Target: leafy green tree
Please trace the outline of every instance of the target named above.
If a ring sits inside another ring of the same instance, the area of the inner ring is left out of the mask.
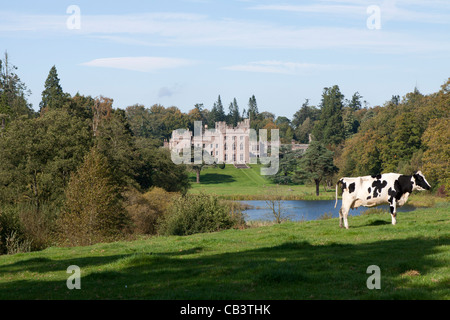
[[[340,92],[339,87],[336,85],[330,88],[324,88],[321,104],[321,113],[319,121],[315,125],[313,132],[313,135],[315,139],[320,141],[327,145],[339,145],[344,139],[344,127],[342,115],[344,105],[343,104],[344,95]]]
[[[423,171],[430,183],[440,184],[444,185],[446,192],[450,192],[450,129],[450,118],[441,118],[439,119],[432,119],[427,129],[424,133],[422,137],[423,142],[426,146],[426,150],[423,155]]]
[[[115,239],[124,233],[129,225],[130,219],[122,204],[121,187],[117,185],[107,161],[105,157],[94,147],[86,156],[83,163],[77,171],[71,178],[66,190],[66,199],[63,213],[58,221],[60,241],[67,242],[71,245],[90,245],[99,241]]]
[[[5,129],[7,121],[11,118],[11,109],[9,105],[8,104],[7,97],[5,92],[2,92],[0,96],[0,134],[2,134],[4,129]]]
[[[308,117],[295,131],[295,136],[297,140],[301,143],[305,144],[309,143],[309,136],[314,128],[314,124],[312,120]]]
[[[92,136],[89,126],[89,122],[69,115],[66,110],[51,110],[41,117],[33,119],[18,119],[12,122],[5,132],[4,137],[0,139],[0,164],[0,194],[3,201],[10,202],[30,201],[38,208],[41,203],[48,201],[61,201],[63,192],[71,173],[75,171],[92,144]]]
[[[274,182],[278,184],[296,184],[301,182],[296,174],[299,168],[301,158],[303,154],[303,150],[292,150],[292,146],[284,146],[282,145],[279,151],[279,168],[278,172],[274,175],[270,176],[270,179]]]
[[[276,118],[275,124],[279,130],[279,132],[281,143],[288,144],[290,144],[292,140],[294,137],[294,132],[291,126],[290,120],[286,117],[282,116],[280,116]]]
[[[317,141],[312,141],[309,146],[305,153],[300,161],[299,177],[304,178],[314,181],[316,188],[316,195],[319,196],[319,191],[320,183],[326,178],[331,176],[338,171],[338,168],[334,165],[333,158],[334,153],[326,148],[321,142]]]
[[[172,107],[166,108],[161,105],[156,104],[147,109],[142,105],[135,105],[126,108],[126,116],[133,133],[135,136],[159,140],[161,146],[165,138],[170,140],[173,130],[184,128],[188,128],[194,125],[191,116],[195,117],[200,116],[201,118],[201,114],[192,115],[190,116],[181,112],[177,107]],[[194,107],[195,112],[199,111]]]
[[[114,109],[108,118],[106,118],[99,122],[95,143],[100,153],[102,153],[106,158],[113,171],[113,173],[117,183],[122,185],[133,184],[136,176],[138,175],[137,168],[138,155],[134,143],[133,135],[125,114],[125,111],[120,109]]]
[[[348,107],[346,107],[343,112],[343,116],[344,134],[344,138],[347,139],[358,131],[360,124],[356,117],[355,118],[355,113],[352,108]]]
[[[200,175],[202,170],[209,167],[217,167],[217,163],[211,159],[210,160],[212,161],[205,161],[204,155],[204,151],[202,147],[192,146],[191,147],[191,156],[190,154],[191,159],[190,164],[187,164],[186,166],[188,170],[194,172],[196,175],[196,183],[199,184],[200,182]],[[200,161],[196,161],[196,157],[200,156],[201,154],[201,163]],[[226,168],[223,166],[219,166],[220,170]],[[200,162],[198,163],[195,162]]]
[[[296,128],[297,128],[302,125],[307,118],[309,118],[312,123],[320,118],[320,109],[319,109],[314,106],[310,106],[309,103],[309,99],[306,99],[301,108],[294,115],[292,121],[292,125]]]
[[[186,165],[178,165],[174,164],[171,158],[169,150],[161,148],[153,149],[148,150],[150,155],[143,159],[149,159],[145,162],[146,166],[143,168],[147,169],[150,174],[150,178],[151,186],[159,187],[169,192],[179,192],[182,194],[186,194],[190,186],[191,188]]]
[[[68,111],[69,114],[75,117],[92,121],[94,114],[95,99],[90,96],[83,96],[78,93],[72,97],[68,97],[68,98],[63,108]]]
[[[39,105],[41,112],[45,110],[58,109],[63,107],[66,102],[68,98],[68,94],[64,93],[62,88],[60,84],[60,80],[55,66],[53,66],[50,70],[47,78],[45,82],[45,87],[42,93],[42,99]]]

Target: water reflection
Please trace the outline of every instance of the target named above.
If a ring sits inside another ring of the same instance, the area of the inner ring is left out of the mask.
[[[341,201],[339,200],[336,208],[334,208],[335,200],[317,200],[313,201],[301,200],[287,200],[282,202],[283,215],[293,221],[301,221],[316,220],[325,215],[329,217],[335,218],[339,217],[339,210],[341,206]],[[246,200],[238,202],[246,205],[247,209],[243,212],[247,215],[247,221],[256,220],[274,220],[273,215],[267,204],[264,200]],[[354,216],[360,214],[371,208],[360,207],[359,208],[350,210],[349,215]],[[397,212],[409,212],[415,210],[415,207],[407,204],[402,207],[397,207]],[[381,205],[381,206],[374,207],[389,212],[389,205]]]

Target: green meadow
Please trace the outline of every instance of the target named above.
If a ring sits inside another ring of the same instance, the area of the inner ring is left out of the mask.
[[[337,219],[287,223],[255,228],[226,230],[219,232],[186,236],[156,236],[128,242],[119,242],[72,248],[51,247],[39,252],[0,256],[0,299],[284,299],[431,299],[448,300],[450,296],[450,207],[447,201],[432,208],[421,208],[409,213],[399,214],[397,225],[391,226],[389,213],[365,215],[350,217],[350,230],[339,229]],[[69,274],[65,272],[70,265],[78,265],[81,270],[81,289],[69,290],[66,285]],[[380,289],[368,289],[367,281],[371,274],[366,271],[371,264],[380,267]]]
[[[291,222],[184,236],[159,236],[143,237],[136,240],[97,244],[83,247],[51,247],[42,251],[0,256],[0,299],[133,299],[172,300],[176,299],[199,300],[214,299],[241,300],[356,299],[421,299],[450,300],[450,202],[423,193],[412,196],[411,201],[420,208],[408,213],[399,213],[397,226],[391,225],[390,213],[377,211],[371,214],[349,217],[350,230],[340,229],[337,218],[313,221]],[[227,165],[225,169],[211,168],[201,171],[201,184],[194,184],[189,192],[215,194],[227,199],[261,199],[272,192],[275,185],[259,173],[259,165],[245,170],[237,170]],[[280,186],[285,199],[315,199],[314,186]],[[66,282],[71,274],[67,273],[67,267],[77,265],[81,271],[81,289],[69,290]],[[380,289],[368,289],[367,282],[372,275],[367,268],[374,265],[380,269]],[[334,189],[324,192],[321,199],[334,199]]]
[[[194,194],[199,193],[213,194],[225,199],[238,200],[254,200],[262,199],[270,194],[276,186],[285,200],[330,200],[335,199],[335,189],[333,188],[326,190],[321,186],[319,198],[315,194],[315,186],[311,185],[282,185],[278,186],[267,177],[260,174],[261,165],[257,165],[253,165],[248,169],[237,169],[232,165],[226,165],[224,169],[208,167],[202,170],[200,177],[200,184],[195,183],[195,173],[190,173],[190,179],[192,187],[189,192]]]

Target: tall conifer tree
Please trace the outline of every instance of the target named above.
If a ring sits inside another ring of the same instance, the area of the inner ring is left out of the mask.
[[[39,105],[40,109],[40,113],[44,108],[51,109],[55,109],[62,108],[67,99],[67,94],[64,93],[62,88],[60,84],[60,80],[55,66],[53,66],[50,70],[47,78],[45,82],[45,88],[42,94],[42,99]]]

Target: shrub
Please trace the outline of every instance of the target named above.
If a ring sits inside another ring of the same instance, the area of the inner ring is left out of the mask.
[[[21,252],[25,252],[44,249],[53,243],[53,234],[55,222],[55,215],[49,205],[43,204],[38,208],[30,203],[19,203],[14,205],[4,205],[0,210],[0,254],[11,254]]]
[[[188,235],[197,233],[212,232],[231,228],[242,223],[242,215],[237,215],[235,211],[232,216],[229,204],[221,201],[215,196],[200,194],[202,195],[190,195],[175,197],[172,204],[169,208],[168,216],[161,222],[159,231],[163,234],[170,235]]]
[[[6,237],[5,241],[5,245],[7,253],[8,254],[12,254],[29,252],[31,251],[32,241],[29,240],[25,238],[21,235],[15,231]]]
[[[133,225],[133,232],[137,234],[145,234],[149,235],[157,233],[157,229],[158,221],[164,217],[167,213],[167,207],[169,206],[171,199],[176,193],[168,192],[161,188],[155,187],[143,195],[135,189],[128,189],[124,194],[126,200],[125,203],[125,208],[131,218]]]
[[[0,254],[8,254],[11,246],[11,238],[14,234],[15,242],[23,241],[23,232],[21,224],[16,210],[12,207],[8,207],[0,208]]]
[[[18,215],[25,238],[30,244],[30,250],[41,250],[51,245],[53,241],[53,233],[55,229],[56,214],[56,210],[47,204],[43,204],[38,208],[31,204],[27,203],[18,204]]]

